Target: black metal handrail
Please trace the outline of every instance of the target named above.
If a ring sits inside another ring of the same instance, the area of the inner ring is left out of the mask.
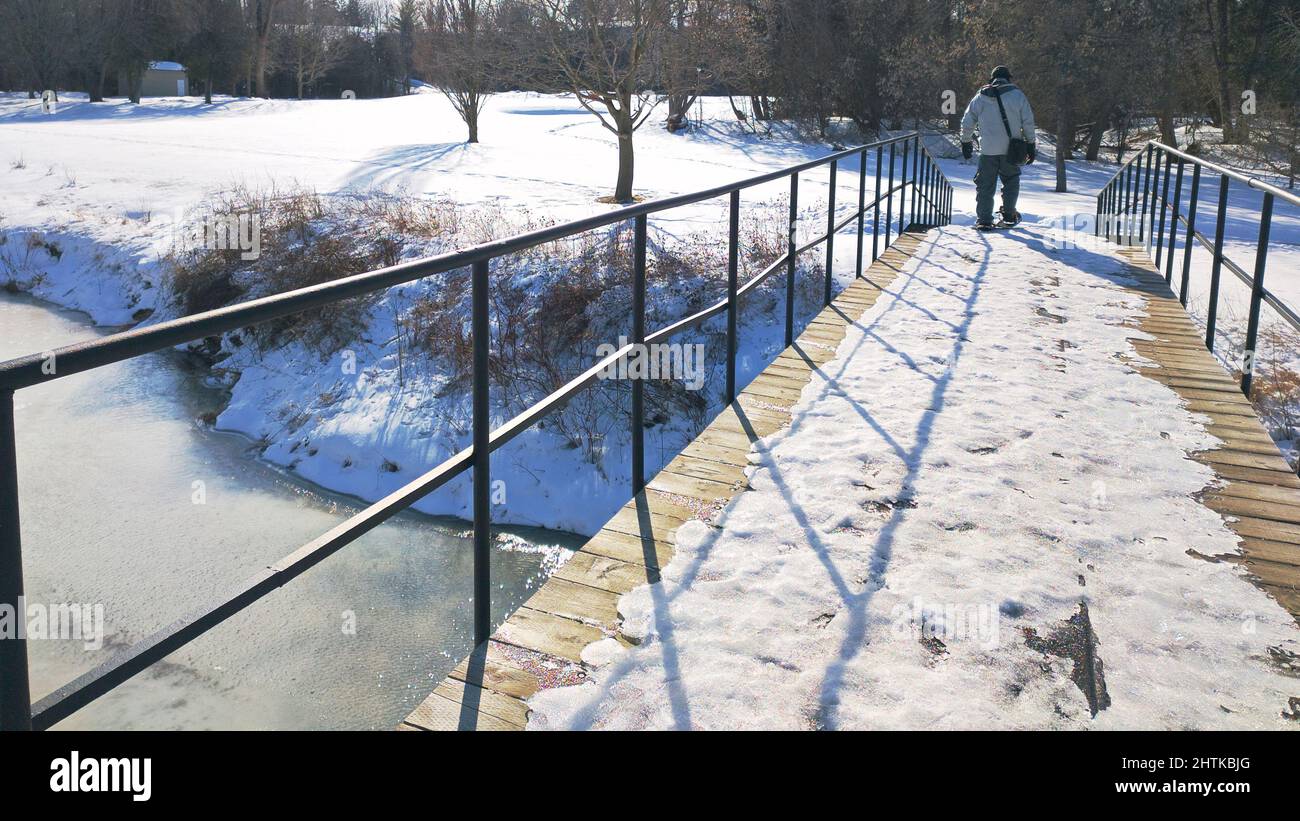
[[[735,401],[738,299],[785,267],[785,342],[793,343],[795,263],[799,254],[826,243],[824,301],[832,301],[834,234],[857,220],[856,276],[863,276],[865,213],[873,211],[871,260],[890,246],[895,194],[898,200],[898,235],[910,225],[931,226],[950,223],[953,188],[915,131],[722,186],[635,205],[468,248],[270,296],[0,363],[0,603],[18,604],[23,592],[14,402],[16,390],[467,266],[472,269],[472,444],[408,484],[367,507],[235,587],[232,591],[156,632],[32,704],[24,639],[0,640],[0,729],[46,729],[320,562],[465,471],[473,470],[474,578],[474,642],[479,645],[490,636],[490,454],[569,401],[607,368],[646,346],[692,328],[725,311],[727,315],[726,402]],[[489,268],[492,259],[628,220],[634,220],[633,325],[632,340],[493,431],[490,426],[488,394]],[[649,214],[729,195],[728,293],[724,299],[647,335],[645,331],[646,235]],[[743,285],[737,283],[740,191],[788,176],[791,182],[787,252]],[[827,232],[802,245],[796,245],[798,181],[800,173],[830,164]],[[632,494],[645,487],[643,381],[632,380]],[[840,160],[859,158],[858,209],[836,222],[836,177]],[[876,161],[875,197],[866,202],[866,160],[873,148]],[[888,147],[889,180],[883,193],[880,173]],[[880,242],[880,203],[887,204],[883,248]],[[896,155],[901,176],[895,185]]]
[[[1179,293],[1180,304],[1187,306],[1193,239],[1213,256],[1206,326],[1205,345],[1213,353],[1216,328],[1221,269],[1226,267],[1252,290],[1241,366],[1241,390],[1250,397],[1254,372],[1261,306],[1266,303],[1294,329],[1300,332],[1300,316],[1264,286],[1271,225],[1275,199],[1300,207],[1300,197],[1257,178],[1202,159],[1153,140],[1121,166],[1097,195],[1095,235],[1123,244],[1143,243],[1149,250],[1154,248],[1154,263],[1158,272],[1164,262],[1166,283],[1173,287],[1173,271],[1179,225],[1186,229],[1183,243]],[[1253,275],[1223,254],[1225,221],[1228,208],[1229,180],[1235,180],[1263,193]],[[1200,183],[1203,169],[1220,177],[1213,241],[1196,228]],[[1187,212],[1180,212],[1185,168],[1190,164],[1192,169]],[[1169,196],[1171,175],[1175,183],[1172,202]],[[1167,241],[1165,233],[1166,218],[1170,219]]]

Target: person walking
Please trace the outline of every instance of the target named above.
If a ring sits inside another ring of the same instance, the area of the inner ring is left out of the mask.
[[[972,158],[974,132],[978,130],[980,138],[980,153],[975,180],[977,191],[977,229],[987,230],[997,227],[993,218],[993,202],[999,178],[1002,183],[1001,223],[1006,226],[1015,225],[1021,219],[1016,207],[1019,192],[1021,167],[1036,160],[1034,117],[1027,96],[1014,84],[1008,67],[1000,65],[992,70],[989,83],[980,89],[967,106],[961,124],[961,143],[963,158]]]

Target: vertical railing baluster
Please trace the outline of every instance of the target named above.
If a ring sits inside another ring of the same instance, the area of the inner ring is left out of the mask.
[[[634,354],[644,366],[647,353],[643,349],[645,334],[646,290],[647,216],[643,213],[634,219],[634,257],[632,303],[632,343],[638,346]],[[629,368],[629,372],[635,374],[632,380],[631,463],[633,496],[640,493],[645,487],[644,386],[644,380],[638,375],[647,371],[645,367],[635,369]]]
[[[898,214],[898,236],[901,237],[905,229],[905,216],[907,208],[908,168],[908,157],[911,140],[903,140],[902,160],[900,167],[900,200]]]
[[[928,204],[927,209],[927,224],[933,225],[937,224],[936,202],[937,192],[938,167],[927,152],[927,164],[929,171],[927,187]]]
[[[1145,217],[1147,221],[1147,237],[1146,246],[1149,254],[1151,249],[1156,244],[1156,210],[1159,200],[1161,165],[1164,155],[1164,150],[1157,146],[1154,150],[1151,185],[1151,200],[1149,212]]]
[[[1114,240],[1113,232],[1115,220],[1114,219],[1115,211],[1114,202],[1116,187],[1115,181],[1111,181],[1107,186],[1105,190],[1105,220],[1106,226],[1105,233],[1107,240]]]
[[[14,392],[0,388],[0,605],[12,606],[13,626],[26,622],[26,611],[22,600],[24,592],[18,489]],[[0,638],[0,731],[31,730],[31,706],[26,638],[18,635]]]
[[[875,197],[873,205],[873,224],[872,263],[878,259],[878,243],[879,233],[881,189],[883,154],[883,146],[878,145],[876,151]]]
[[[1193,244],[1196,238],[1195,229],[1200,176],[1200,164],[1193,164],[1193,172],[1187,217],[1187,221],[1181,277],[1180,296],[1180,303],[1186,308],[1189,285],[1191,256]]]
[[[1223,250],[1225,223],[1227,209],[1229,177],[1224,173],[1220,178],[1216,224],[1206,329],[1206,343],[1209,350],[1213,353],[1217,313],[1217,307],[1221,268],[1223,259]]]
[[[1116,223],[1116,236],[1118,244],[1125,244],[1125,216],[1128,204],[1128,193],[1131,176],[1131,166],[1124,166],[1121,170],[1119,180],[1120,186],[1117,206]]]
[[[1159,204],[1160,212],[1158,238],[1155,244],[1155,268],[1159,272],[1164,246],[1164,231],[1168,208],[1168,200],[1169,186],[1172,167],[1172,154],[1164,154],[1163,186]]]
[[[909,214],[910,218],[910,223],[916,223],[918,214],[918,205],[920,198],[918,184],[918,163],[922,158],[922,154],[920,140],[920,134],[915,139],[913,150],[913,157],[911,178],[912,196],[911,206]]]
[[[1145,246],[1146,238],[1146,218],[1151,177],[1151,166],[1154,153],[1154,146],[1148,142],[1145,153],[1145,166],[1142,187],[1141,211],[1138,215],[1138,238]]]
[[[793,342],[796,253],[796,243],[798,188],[798,172],[791,174],[789,205],[789,218],[787,244],[787,265],[785,319],[785,346],[789,347]]]
[[[835,210],[838,160],[832,160],[830,164],[827,227],[824,304],[829,307],[832,297],[834,246],[835,222]]]
[[[866,177],[866,168],[867,152],[864,147],[859,156],[860,168],[859,173],[859,190],[857,224],[857,240],[855,278],[862,278],[865,238],[864,234]]]
[[[490,344],[489,289],[489,262],[485,260],[472,264],[472,320],[473,354],[472,374],[473,502],[474,551],[473,572],[473,600],[475,645],[487,642],[492,631],[491,618],[491,537],[490,478],[489,357]]]
[[[1272,193],[1265,193],[1260,218],[1259,233],[1252,284],[1250,310],[1243,359],[1243,374],[1241,386],[1243,393],[1249,398],[1253,381],[1253,372],[1256,361],[1257,341],[1259,326],[1261,305],[1264,292],[1264,279],[1274,197]]]
[[[1172,285],[1173,257],[1179,225],[1182,183],[1184,174],[1185,162],[1180,158],[1178,162],[1178,167],[1176,178],[1175,190],[1170,219],[1170,228],[1167,252],[1165,260],[1165,276],[1167,284]]]
[[[1127,165],[1125,191],[1125,199],[1121,222],[1123,229],[1124,244],[1129,245],[1132,241],[1132,229],[1131,214],[1136,192],[1136,174],[1140,171],[1135,162],[1131,162]],[[1141,162],[1139,154],[1136,162]]]
[[[890,246],[890,238],[893,215],[894,175],[895,149],[896,143],[891,142],[889,146],[889,167],[887,191],[884,248],[887,250]]]
[[[726,400],[727,404],[734,402],[736,395],[737,316],[738,312],[737,298],[738,278],[738,245],[740,198],[740,190],[735,190],[730,193],[729,213],[728,278],[727,313],[727,355]]]

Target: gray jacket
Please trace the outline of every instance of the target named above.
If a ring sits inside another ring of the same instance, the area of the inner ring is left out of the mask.
[[[1026,95],[1014,84],[1001,80],[997,80],[981,89],[970,101],[963,117],[961,127],[961,142],[971,142],[977,126],[981,140],[980,151],[981,155],[1006,155],[1009,148],[1009,137],[1002,121],[997,103],[1000,96],[1012,135],[1032,144],[1036,139],[1036,129],[1032,111]]]

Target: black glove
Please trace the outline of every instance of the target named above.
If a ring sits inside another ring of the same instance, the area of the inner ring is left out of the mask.
[[[968,160],[972,158],[973,154],[973,146],[972,142],[961,142],[961,149],[963,158]]]
[[[1036,147],[1034,143],[1029,143],[1027,146],[1026,164],[1032,164],[1036,158]]]

